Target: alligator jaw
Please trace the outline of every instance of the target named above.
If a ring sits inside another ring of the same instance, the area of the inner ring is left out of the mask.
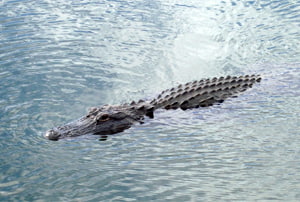
[[[94,125],[96,125],[95,121],[93,120],[88,120],[90,119],[86,117],[82,117],[81,119],[74,121],[65,125],[53,128],[47,131],[44,135],[45,138],[56,141],[63,138],[81,136],[79,135],[84,135],[89,133],[93,133]]]

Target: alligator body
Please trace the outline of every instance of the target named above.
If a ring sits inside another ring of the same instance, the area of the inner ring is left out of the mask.
[[[253,84],[261,81],[260,75],[244,75],[246,76],[234,77],[229,76],[209,79],[204,79],[199,81],[195,81],[180,85],[174,88],[168,89],[160,93],[155,99],[147,101],[141,100],[137,102],[115,106],[116,105],[106,105],[99,107],[92,107],[87,114],[81,118],[65,125],[54,128],[46,132],[45,137],[51,140],[57,140],[69,137],[74,137],[87,134],[104,135],[119,133],[131,127],[135,123],[142,123],[145,116],[152,118],[154,118],[154,111],[161,108],[167,110],[180,108],[180,109],[185,110],[193,108],[206,107],[221,103],[226,99],[230,97],[234,97],[240,93],[252,87]]]

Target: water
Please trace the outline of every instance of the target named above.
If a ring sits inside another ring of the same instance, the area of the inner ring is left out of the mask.
[[[252,201],[259,200],[300,201],[300,129],[299,125],[300,87],[299,43],[300,35],[300,0],[273,1],[269,0],[245,1],[232,0],[216,1],[124,1],[120,0],[90,1],[30,1],[23,0],[7,1],[0,1],[0,174],[0,201],[167,201],[222,201],[227,200]],[[182,111],[159,111],[153,120],[147,120],[144,125],[137,125],[122,133],[111,136],[105,141],[99,141],[94,135],[55,142],[44,139],[43,134],[47,129],[73,120],[85,114],[88,107],[106,104],[118,104],[142,98],[151,98],[161,91],[179,83],[201,78],[225,75],[253,74],[258,73],[263,76],[263,82],[237,98],[229,100],[221,105],[205,109]]]

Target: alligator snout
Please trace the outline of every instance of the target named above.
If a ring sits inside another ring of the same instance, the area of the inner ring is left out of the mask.
[[[52,129],[50,130],[49,130],[45,133],[44,137],[45,136],[47,139],[57,141],[61,135],[60,133]]]

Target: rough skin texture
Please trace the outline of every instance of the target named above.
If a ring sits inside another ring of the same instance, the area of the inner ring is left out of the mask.
[[[221,103],[226,99],[230,97],[235,97],[240,93],[252,87],[253,84],[261,81],[260,75],[246,75],[244,76],[234,77],[229,76],[209,79],[204,79],[197,81],[190,82],[185,84],[181,84],[174,88],[168,89],[162,92],[154,99],[150,101],[141,100],[137,102],[133,102],[129,104],[125,104],[117,106],[111,105],[105,105],[101,107],[94,107],[90,109],[87,115],[75,121],[52,129],[46,132],[45,137],[51,140],[57,140],[69,137],[74,137],[87,134],[104,135],[119,133],[129,128],[136,122],[142,123],[145,116],[152,118],[154,118],[154,110],[162,108],[167,110],[179,108],[183,110],[195,108],[213,106],[211,105]]]

